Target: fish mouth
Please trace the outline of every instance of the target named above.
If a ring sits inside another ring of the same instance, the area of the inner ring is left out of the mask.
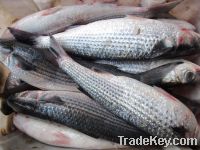
[[[25,111],[30,111],[34,112],[36,110],[37,106],[37,102],[35,102],[30,100],[26,100],[19,98],[14,97],[16,96],[11,96],[7,99],[7,103],[13,110],[17,112],[21,112],[23,113]]]

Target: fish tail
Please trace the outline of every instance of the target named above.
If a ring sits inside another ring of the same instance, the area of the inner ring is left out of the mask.
[[[10,27],[8,27],[8,29],[10,32],[15,38],[17,40],[20,42],[31,45],[35,46],[36,44],[37,46],[37,38],[41,35],[39,35],[32,33],[24,31]]]
[[[162,16],[163,17],[165,17],[165,14],[168,18],[170,15],[171,14],[168,14],[170,10],[172,10],[174,8],[184,0],[176,0],[171,2],[160,4],[158,4],[150,7],[149,10],[153,15],[154,16],[159,17],[158,14]]]
[[[65,57],[70,57],[59,44],[56,40],[51,34],[50,36],[50,45],[49,49],[50,53],[52,53],[53,56],[57,59]]]

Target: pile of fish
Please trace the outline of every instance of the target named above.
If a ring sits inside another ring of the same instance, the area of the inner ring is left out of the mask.
[[[162,138],[196,138],[200,143],[200,128],[198,121],[200,101],[187,95],[187,89],[183,94],[180,89],[199,85],[200,79],[200,66],[192,62],[189,58],[200,55],[200,36],[193,25],[187,22],[173,18],[167,13],[183,0],[177,0],[170,2],[146,7],[118,6],[114,4],[99,4],[56,7],[41,11],[21,19],[12,25],[4,34],[4,38],[0,39],[0,62],[10,70],[6,83],[2,82],[1,94],[6,98],[4,113],[16,112],[13,119],[14,125],[20,130],[30,136],[44,143],[54,146],[93,149],[121,148],[125,146],[119,144],[119,136],[134,138],[156,136]],[[0,67],[3,76],[4,70]]]

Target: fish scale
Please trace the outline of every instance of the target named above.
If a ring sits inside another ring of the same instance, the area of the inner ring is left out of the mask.
[[[70,93],[71,95],[60,93],[59,97],[63,99],[65,99],[66,97],[66,95],[70,97],[67,97],[67,99],[68,104],[75,106],[77,107],[75,108],[78,108],[95,112],[97,112],[96,116],[102,117],[102,116],[108,119],[109,120],[127,128],[130,128],[131,130],[130,126],[127,126],[122,120],[120,123],[120,120],[116,118],[113,118],[110,120],[109,115],[108,113],[107,115],[107,111],[98,107],[93,108],[93,107],[90,106],[96,104],[87,97],[83,98],[85,97],[81,93]],[[29,101],[33,101],[36,99],[32,98],[27,98],[25,95],[25,99]],[[78,94],[81,96],[78,100],[75,96]],[[47,95],[41,98],[45,99],[47,97],[49,96]],[[51,94],[53,93],[49,93],[48,92],[46,93]],[[81,100],[84,98],[84,100],[85,101]],[[51,92],[55,93],[54,91]],[[72,99],[68,98],[71,97]],[[68,93],[67,91],[66,93]]]
[[[76,85],[69,76],[68,76],[61,70],[55,67],[52,63],[45,59],[47,57],[36,49],[35,49],[30,46],[14,41],[4,40],[0,40],[0,44],[1,44],[0,48],[1,58],[1,62],[8,67],[11,71],[16,77],[17,78],[35,87],[47,90],[55,90],[53,89],[60,90],[67,90],[78,91]]]
[[[48,69],[46,68],[50,68],[54,67],[51,63],[46,60],[42,59],[45,57],[40,53],[36,51],[38,50],[31,49],[33,48],[27,47],[25,50],[25,46],[27,45],[23,45],[21,44],[20,46],[20,43],[16,44],[16,42],[13,46],[15,50],[13,53],[14,54],[19,56],[25,60],[25,61],[31,65],[36,66],[36,70],[37,68],[39,72],[40,70],[42,74],[43,73],[47,72],[46,75],[54,76],[56,72],[56,76],[59,76],[60,79],[66,80],[67,78],[71,79],[65,75],[62,71],[57,69],[55,73],[55,70]],[[41,71],[44,70],[44,72]],[[68,82],[70,81],[69,79]],[[57,77],[56,79],[58,79]]]
[[[184,105],[174,98],[168,97],[163,94],[158,92],[150,86],[143,84],[136,80],[123,77],[117,77],[110,74],[105,74],[97,73],[88,69],[83,67],[77,63],[72,60],[69,56],[66,56],[62,50],[56,50],[58,57],[57,61],[59,64],[60,68],[73,78],[75,82],[79,84],[86,92],[98,102],[113,113],[122,118],[130,123],[151,134],[161,137],[173,138],[176,137],[181,137],[181,133],[173,130],[173,128],[180,127],[184,126],[189,132],[196,132],[196,125],[198,127],[197,122],[193,115]],[[184,118],[190,116],[189,118],[195,125],[190,127],[189,123],[184,120]],[[59,47],[52,47],[55,49],[62,49]],[[181,117],[176,115],[182,115],[183,112],[185,114]],[[55,44],[55,41],[50,41],[54,44]],[[168,115],[168,117],[164,116]],[[186,114],[189,113],[189,115]]]
[[[97,60],[96,62],[101,64],[105,64],[112,65],[118,67],[118,69],[126,72],[135,74],[142,73],[155,68],[169,63],[172,62],[176,61],[177,60],[170,59],[166,59],[164,60],[160,59],[158,60],[147,60],[141,61],[143,60],[138,61],[126,60],[120,60],[122,61],[118,60],[119,61],[113,60]],[[180,61],[182,61],[181,59]]]
[[[91,84],[90,87],[92,89],[93,89],[97,86],[102,86],[101,88],[99,87],[101,90],[102,88],[102,87],[106,89],[108,92],[109,90],[108,94],[103,92],[103,91],[98,90],[98,93],[94,93],[96,94],[95,97],[100,98],[101,98],[100,96],[108,97],[110,97],[108,98],[113,97],[112,94],[115,95],[112,93],[115,93],[115,91],[119,91],[118,90],[115,85],[112,87],[110,87],[110,84],[106,84],[105,80],[103,83],[101,80],[99,82],[98,78],[93,78],[97,80],[93,80],[87,81]],[[120,95],[119,98],[118,96],[120,102],[121,102],[121,98],[127,99],[125,97]],[[88,79],[89,77],[89,79],[92,78],[87,76],[82,79],[83,81]],[[143,114],[143,110],[141,110],[137,113],[141,115]],[[122,105],[119,103],[116,103],[115,105],[117,108],[118,104],[119,104],[120,107]],[[131,106],[136,106],[135,105],[134,102],[129,108],[130,110]],[[124,103],[127,104],[125,108],[124,109],[128,106],[129,104],[130,105],[130,101],[128,105],[128,103]],[[138,107],[137,107],[132,110],[134,110],[140,108]],[[135,94],[134,94],[130,96],[135,96]],[[140,100],[143,100],[143,98],[140,98]],[[141,103],[142,103],[142,101],[138,101]],[[79,78],[80,79],[81,79],[80,75]],[[108,85],[107,86],[107,87],[104,86]],[[120,90],[119,92],[121,93]],[[112,101],[114,101],[113,99]],[[141,122],[143,122],[142,120]],[[140,124],[139,122],[138,124]]]
[[[114,19],[99,21],[71,29],[61,33],[55,34],[54,36],[59,43],[61,45],[69,52],[84,56],[91,57],[103,58],[116,59],[131,59],[152,58],[157,57],[176,47],[180,46],[177,45],[178,41],[177,37],[181,35],[182,31],[178,27],[173,24],[165,23],[155,20],[136,18],[123,18],[121,19]],[[48,48],[50,45],[49,37],[43,36],[39,36],[36,40],[36,46],[40,48]],[[161,30],[156,30],[159,28]]]
[[[118,141],[117,136],[122,135],[129,137],[145,136],[149,136],[140,130],[128,124],[124,121],[120,119],[93,101],[88,97],[81,93],[64,91],[25,91],[14,96],[8,99],[8,103],[12,108],[18,112],[23,112],[23,113],[54,121],[74,128],[78,130],[91,136],[113,140]],[[59,97],[62,102],[62,104],[57,101]]]
[[[123,17],[127,15],[133,15],[147,17],[158,17],[158,14],[165,13],[166,13],[171,9],[181,2],[181,0],[177,0],[177,1],[167,3],[153,6],[151,7],[142,7],[124,6],[120,6],[112,4],[105,4],[83,5],[67,6],[61,7],[61,6],[48,9],[38,12],[23,18],[12,25],[13,27],[34,33],[44,34],[48,34],[53,32],[55,33],[65,29],[70,26],[74,24],[92,22],[96,20],[99,20],[111,18]],[[34,23],[37,22],[36,24]]]

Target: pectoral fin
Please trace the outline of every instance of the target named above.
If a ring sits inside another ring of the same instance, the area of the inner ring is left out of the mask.
[[[171,71],[178,65],[184,62],[182,61],[176,61],[178,62],[174,62],[163,65],[150,70],[143,73],[139,74],[140,78],[140,81],[145,83],[148,84],[153,85],[157,85],[162,84],[162,80],[165,76],[165,75]]]

